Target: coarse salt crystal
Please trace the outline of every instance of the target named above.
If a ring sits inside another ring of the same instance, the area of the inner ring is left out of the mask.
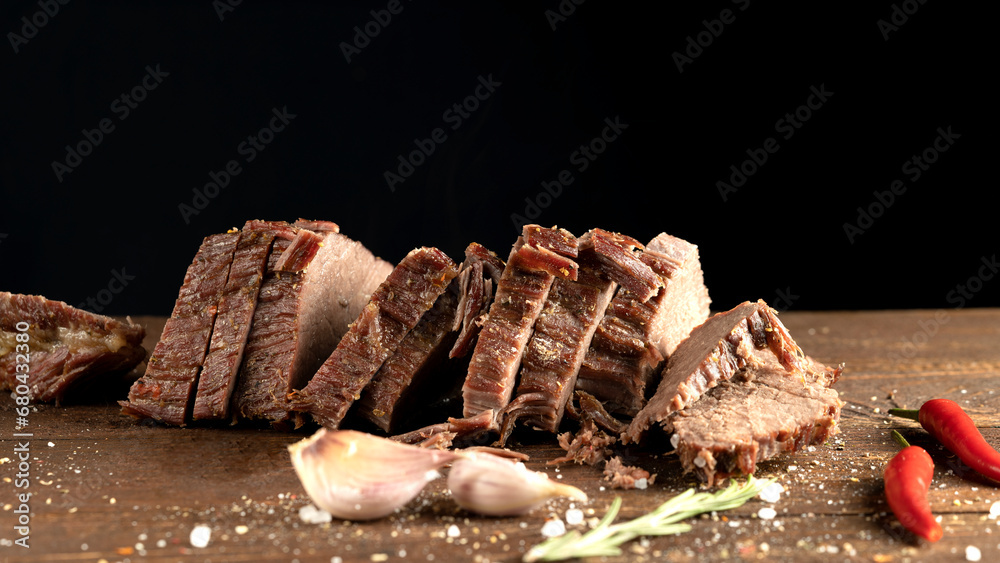
[[[771,503],[775,503],[779,501],[781,495],[785,490],[781,483],[775,482],[762,489],[758,496],[763,501]]]
[[[206,525],[197,525],[192,530],[189,537],[189,540],[192,546],[198,548],[203,548],[208,546],[211,536],[211,528]]]
[[[640,478],[635,481],[634,485],[636,489],[638,489],[643,490],[647,488],[648,484],[648,480],[645,478]]]
[[[996,519],[1000,514],[1000,501],[996,501],[991,505],[989,513],[989,518]]]
[[[452,524],[447,530],[447,536],[452,538],[456,538],[460,536],[461,532],[457,525]]]
[[[584,519],[584,514],[582,510],[574,508],[567,510],[565,515],[566,519],[566,523],[570,525],[578,525],[582,523]]]
[[[760,519],[770,520],[776,517],[776,510],[770,507],[764,507],[759,510],[757,514]]]
[[[549,538],[561,536],[566,533],[565,525],[563,521],[557,517],[553,518],[547,520],[540,530],[543,537]]]
[[[981,552],[979,548],[970,545],[966,547],[965,552],[966,560],[968,561],[977,562],[981,560]]]
[[[299,513],[299,517],[303,522],[311,524],[318,524],[332,522],[332,514],[311,504],[301,507]]]

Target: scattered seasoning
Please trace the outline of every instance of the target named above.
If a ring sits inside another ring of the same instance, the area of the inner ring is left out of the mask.
[[[461,536],[461,532],[457,525],[453,524],[447,529],[446,535],[450,538],[456,538]]]
[[[548,538],[553,538],[561,536],[565,534],[566,530],[564,522],[557,517],[547,519],[541,529],[542,536]]]
[[[971,545],[966,547],[965,552],[966,561],[977,562],[981,560],[981,549]]]
[[[934,465],[932,459],[922,447],[909,445],[898,431],[892,430],[892,437],[904,448],[889,461],[884,471],[885,490],[888,504],[902,525],[916,534],[934,543],[944,535],[940,524],[935,521],[927,497],[933,475]]]
[[[759,510],[757,514],[759,518],[766,520],[770,520],[776,517],[777,513],[774,508],[768,507],[764,507]]]
[[[573,525],[578,525],[582,523],[584,519],[584,514],[582,510],[574,508],[567,510],[565,515],[566,519],[566,524]]]
[[[762,489],[758,497],[765,502],[774,504],[780,500],[780,496],[785,490],[783,486],[777,482],[775,482]]]
[[[968,466],[983,475],[996,481],[1000,481],[1000,453],[985,440],[973,421],[956,402],[946,399],[934,399],[924,403],[919,410],[889,409],[890,414],[919,421],[920,425],[961,459]]]

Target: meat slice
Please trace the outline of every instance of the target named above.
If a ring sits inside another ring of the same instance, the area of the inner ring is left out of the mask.
[[[98,375],[130,370],[147,356],[142,344],[146,329],[127,320],[123,322],[74,308],[63,302],[50,300],[40,296],[0,292],[0,390],[14,391],[21,385],[26,385],[33,401],[59,403],[68,391],[82,382]],[[30,368],[27,372],[18,369],[18,365]]]
[[[505,266],[503,262],[494,253],[477,243],[471,243],[466,250],[466,258],[463,263],[459,277],[460,298],[455,330],[461,329],[449,354],[450,358],[465,357],[473,348],[493,298],[493,287],[498,284]]]
[[[198,382],[192,414],[192,420],[228,419],[230,415],[230,403],[243,357],[268,259],[276,235],[271,230],[255,228],[252,222],[244,226],[230,270],[229,278],[220,300],[207,355],[204,361]]]
[[[395,352],[388,358],[363,391],[354,411],[389,434],[398,433],[412,413],[449,399],[460,390],[458,363],[448,360],[467,354],[479,331],[481,317],[493,299],[492,282],[500,278],[504,265],[497,256],[478,243],[471,243],[466,250],[466,257],[459,272],[433,306],[403,339]]]
[[[246,420],[261,419],[281,427],[292,422],[286,395],[294,390],[302,388],[330,355],[349,328],[350,323],[361,314],[371,295],[393,269],[391,264],[376,257],[360,243],[340,234],[333,223],[301,220],[291,225],[282,222],[262,223],[253,229],[270,230],[276,237],[268,262],[267,272],[262,283],[231,406],[233,417]]]
[[[397,433],[406,413],[417,405],[420,398],[436,399],[428,391],[443,392],[453,384],[439,378],[446,370],[437,369],[454,343],[457,333],[452,330],[457,312],[458,299],[457,291],[448,290],[444,292],[410,332],[404,337],[395,351],[379,369],[365,388],[355,408],[358,414],[377,426],[386,433]]]
[[[635,257],[631,250],[642,245],[633,239],[595,228],[580,238],[579,267],[577,281],[560,278],[554,280],[544,306],[535,323],[533,334],[525,350],[516,397],[505,409],[500,441],[501,446],[506,440],[518,419],[525,419],[526,423],[537,429],[553,432],[557,430],[576,384],[577,375],[598,325],[605,313],[619,281],[649,295],[654,294],[662,284],[658,275]]]
[[[693,330],[690,334],[676,349],[665,369],[655,394],[633,420],[623,437],[625,441],[638,441],[642,435],[653,423],[661,422],[668,433],[672,430],[669,415],[693,404],[708,390],[722,381],[730,379],[743,368],[763,365],[769,354],[787,369],[801,369],[803,354],[778,319],[775,312],[762,301],[745,302],[726,312],[717,314]]]
[[[384,363],[396,350],[401,342],[439,298],[459,271],[451,259],[438,249],[425,247],[413,250],[401,261],[372,295],[370,300],[344,337],[305,387],[289,395],[289,405],[293,410],[309,413],[315,421],[327,428],[336,429],[352,404],[361,397],[361,392]]]
[[[696,246],[676,237],[661,233],[646,246],[638,260],[660,276],[663,288],[647,300],[626,283],[619,289],[599,325],[578,375],[576,389],[587,392],[601,401],[609,412],[633,416],[643,407],[665,360],[693,328],[708,318],[710,301],[704,281]]]
[[[544,229],[536,225],[526,225],[512,251],[497,288],[496,295],[473,352],[463,390],[463,411],[465,417],[471,417],[491,409],[496,417],[510,400],[523,351],[531,335],[535,321],[542,309],[555,277],[577,280],[577,263],[571,259],[576,257],[577,239],[569,232],[556,228]]]
[[[127,401],[120,402],[123,413],[140,418],[150,418],[173,425],[185,425],[194,396],[199,372],[207,352],[220,299],[223,293],[240,235],[239,231],[209,236],[205,238],[187,271],[173,310],[153,351],[144,375],[133,384],[129,392]]]
[[[670,423],[674,430],[671,440],[678,453],[685,472],[693,472],[701,480],[710,485],[728,477],[755,473],[757,464],[780,453],[796,451],[812,444],[821,444],[838,431],[837,425],[842,405],[837,392],[829,387],[840,375],[842,368],[833,369],[807,358],[802,361],[804,369],[790,372],[774,358],[768,358],[762,366],[748,368],[732,380],[721,382],[690,407],[670,414]]]

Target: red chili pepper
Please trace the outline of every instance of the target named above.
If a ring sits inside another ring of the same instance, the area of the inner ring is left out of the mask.
[[[943,531],[931,511],[927,496],[933,475],[934,463],[923,447],[909,445],[897,431],[893,430],[891,435],[904,448],[887,463],[884,473],[885,490],[889,506],[902,525],[914,533],[932,542],[938,541],[943,536]]]
[[[934,399],[923,404],[918,411],[901,409],[890,409],[889,413],[893,415],[917,420],[925,429],[971,468],[981,474],[996,481],[1000,481],[1000,453],[987,442],[973,421],[956,402],[946,399]]]

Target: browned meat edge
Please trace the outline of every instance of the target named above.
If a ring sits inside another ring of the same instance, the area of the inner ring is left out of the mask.
[[[656,393],[633,420],[623,438],[626,443],[631,440],[637,442],[653,423],[662,422],[668,432],[672,430],[667,416],[692,404],[707,390],[722,380],[730,379],[735,373],[749,365],[761,365],[766,354],[772,354],[788,369],[800,369],[803,354],[777,318],[775,312],[762,301],[754,303],[745,302],[729,311],[717,314],[691,332],[690,336],[678,346],[665,369]]]
[[[91,313],[72,307],[62,301],[52,301],[40,296],[15,294],[0,291],[0,389],[15,391],[19,385],[27,385],[33,401],[61,401],[67,392],[85,380],[104,374],[130,370],[147,356],[142,344],[146,329],[127,320],[123,323],[109,317]],[[28,323],[28,330],[21,332],[17,327],[20,322]],[[25,365],[30,368],[27,373],[18,370],[17,365]],[[19,333],[27,336],[27,342],[17,341]]]
[[[808,445],[821,444],[838,431],[838,423],[842,405],[837,392],[827,387],[841,375],[842,367],[833,369],[807,358],[803,361],[805,372],[790,372],[773,359],[768,359],[764,366],[747,368],[736,377],[711,389],[691,407],[672,413],[670,419],[674,432],[671,441],[678,453],[685,472],[692,472],[701,480],[711,485],[727,477],[754,473],[759,462],[772,458],[780,453],[797,451]]]

